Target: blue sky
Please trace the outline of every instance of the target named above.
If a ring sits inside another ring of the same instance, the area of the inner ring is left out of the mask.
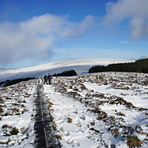
[[[137,59],[143,56],[148,56],[148,0],[0,0],[0,68],[17,68],[26,67],[63,60],[77,59],[94,58],[126,59]]]

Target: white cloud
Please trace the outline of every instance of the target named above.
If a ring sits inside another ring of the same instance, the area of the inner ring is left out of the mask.
[[[93,24],[95,19],[92,15],[89,15],[85,17],[81,24],[76,24],[72,23],[66,25],[68,26],[64,28],[66,29],[61,33],[62,36],[68,38],[68,37],[72,37],[79,36],[85,33],[88,28]]]
[[[130,23],[131,30],[131,34],[133,38],[139,38],[142,37],[140,38],[148,37],[148,18],[146,19],[140,18],[136,18],[136,17],[132,19]],[[148,12],[147,13],[148,15]]]
[[[148,4],[148,0],[119,0],[115,3],[110,3],[112,2],[107,3],[106,8],[107,13],[105,17],[104,24],[109,25],[115,23],[120,22],[126,19],[128,20],[129,18],[130,22],[131,35],[133,39],[148,37]]]
[[[88,29],[93,21],[93,16],[86,16],[83,21],[79,23],[75,23],[69,22],[65,16],[59,16],[47,14],[43,15],[34,17],[27,21],[16,23],[9,22],[1,23],[0,26],[0,64],[10,64],[11,62],[15,62],[23,60],[26,58],[43,59],[48,57],[48,58],[52,55],[54,51],[52,49],[54,43],[58,40],[67,37],[79,36],[85,33]]]

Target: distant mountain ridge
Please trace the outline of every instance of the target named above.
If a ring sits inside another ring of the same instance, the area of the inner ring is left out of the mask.
[[[134,62],[134,60],[129,60],[111,59],[77,59],[79,60],[74,60],[62,61],[50,63],[40,65],[32,67],[25,68],[13,69],[6,69],[0,70],[0,82],[6,81],[7,80],[11,80],[23,78],[32,77],[40,77],[44,76],[44,75],[49,73],[53,74],[58,73],[69,70],[74,70],[78,73],[77,74],[87,73],[89,69],[93,66],[98,65],[105,65],[119,63],[125,63]]]
[[[144,59],[148,59],[148,56],[141,56],[138,60]]]

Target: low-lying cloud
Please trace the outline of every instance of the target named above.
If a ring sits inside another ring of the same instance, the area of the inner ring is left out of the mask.
[[[0,26],[0,63],[1,65],[8,64],[19,61],[23,60],[26,58],[42,59],[51,57],[53,55],[54,51],[52,48],[54,43],[60,39],[67,38],[75,37],[83,35],[89,28],[93,23],[94,19],[94,17],[90,15],[86,16],[82,22],[78,23],[69,22],[66,16],[59,16],[48,14],[44,14],[46,15],[38,16],[34,17],[29,20],[17,23],[7,22],[1,23]]]
[[[143,38],[148,37],[148,4],[148,0],[119,0],[115,3],[110,2],[106,4],[106,11],[107,13],[105,17],[104,24],[109,25],[115,23],[120,22],[126,19],[127,20],[129,19],[130,26],[130,30],[131,36],[133,39]]]

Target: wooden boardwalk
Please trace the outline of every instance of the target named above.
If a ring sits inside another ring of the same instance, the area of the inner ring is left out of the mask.
[[[48,107],[48,103],[47,103],[42,90],[43,86],[42,85],[38,85],[37,88],[37,97],[35,101],[36,106],[36,110],[35,123],[34,127],[36,134],[35,144],[35,148],[61,148],[60,142],[59,141],[55,134],[54,126],[52,121],[53,119],[50,113],[50,111]]]

